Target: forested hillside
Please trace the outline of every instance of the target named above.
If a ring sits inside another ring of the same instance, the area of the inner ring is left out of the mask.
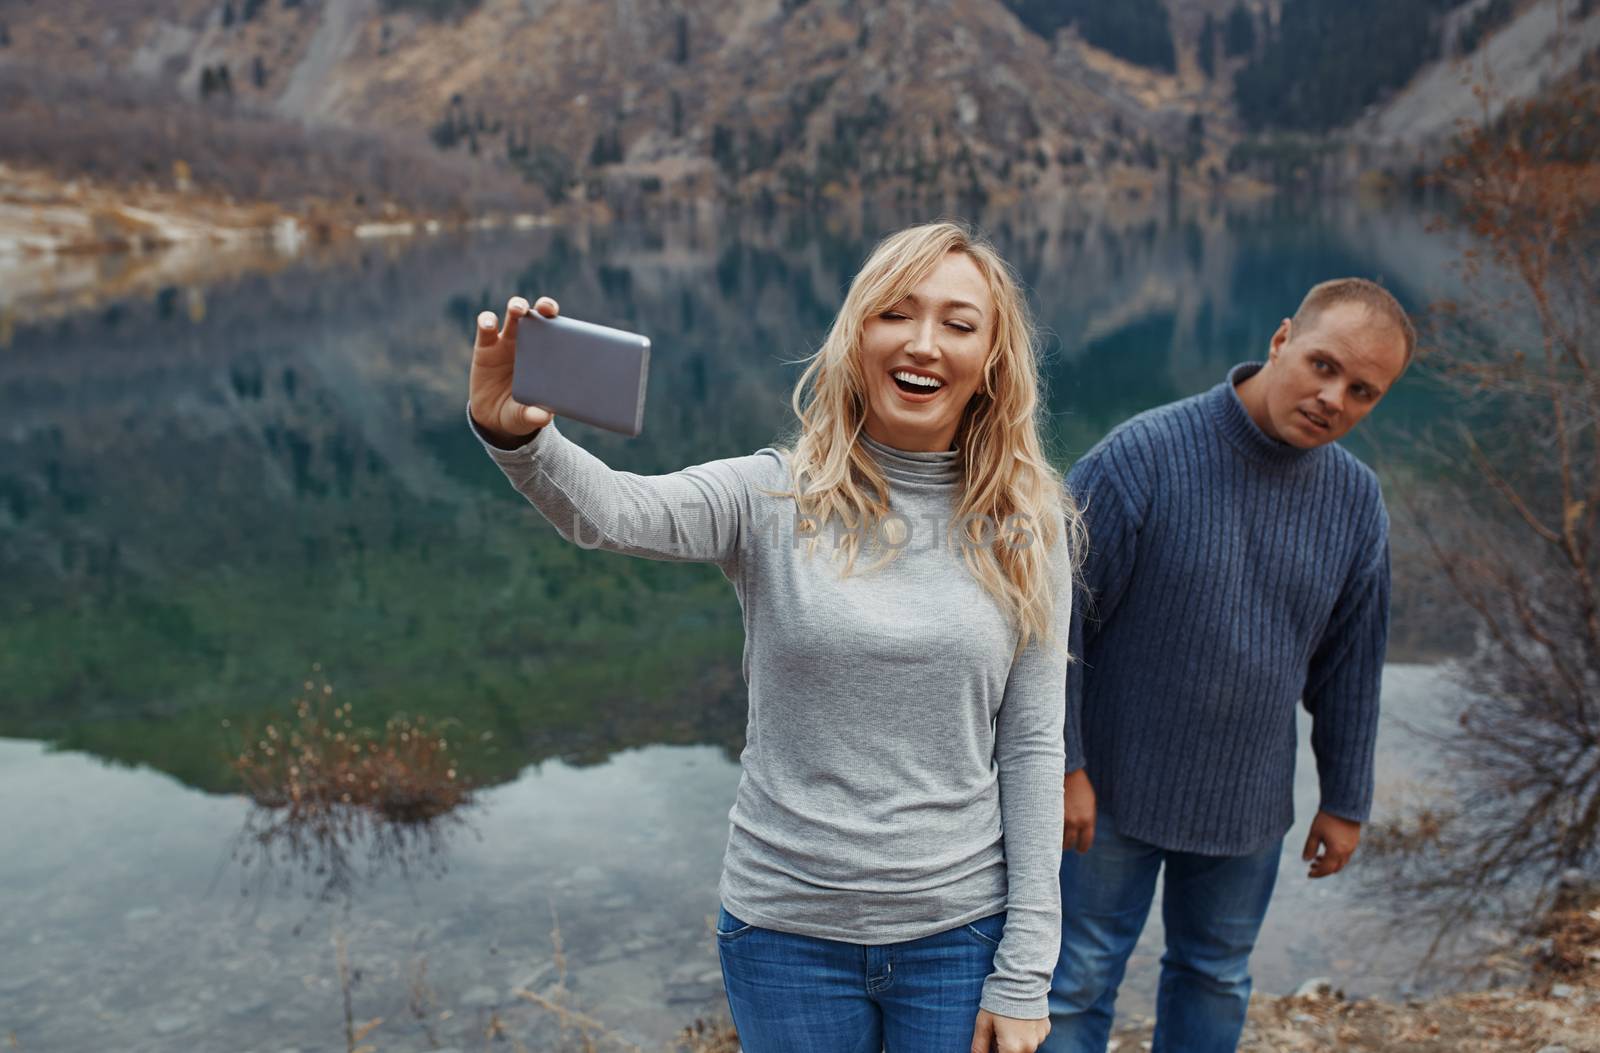
[[[1261,53],[1239,72],[1235,80],[1235,100],[1241,117],[1251,129],[1270,127],[1308,131],[1325,131],[1350,122],[1385,94],[1403,86],[1418,70],[1441,55],[1441,17],[1462,0],[1343,0],[1335,5],[1322,0],[1284,0],[1281,16],[1270,30]]]

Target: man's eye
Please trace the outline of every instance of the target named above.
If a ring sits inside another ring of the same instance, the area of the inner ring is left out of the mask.
[[[1328,372],[1330,368],[1329,364],[1320,360],[1313,360],[1313,367],[1320,372]]]

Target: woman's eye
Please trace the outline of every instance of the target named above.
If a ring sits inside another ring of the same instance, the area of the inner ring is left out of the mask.
[[[969,334],[975,331],[973,327],[963,322],[949,322],[948,325],[960,332]]]
[[[899,320],[904,320],[907,316],[895,311],[886,311],[879,315],[880,319],[892,321]]]

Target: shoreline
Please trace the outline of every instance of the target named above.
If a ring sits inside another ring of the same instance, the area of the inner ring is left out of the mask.
[[[540,211],[493,210],[477,214],[432,214],[390,203],[372,207],[356,199],[315,199],[290,203],[237,199],[195,186],[180,166],[166,183],[118,184],[0,162],[0,347],[16,324],[49,320],[78,310],[93,309],[96,299],[151,295],[170,286],[204,287],[219,279],[271,273],[309,256],[448,233],[537,230],[572,220],[602,225],[633,215],[630,208],[618,213],[609,201],[570,202]],[[1064,189],[1047,203],[1113,224],[1140,222],[1169,207],[1153,179],[1147,184]],[[1198,187],[1185,186],[1184,200],[1253,206],[1274,196],[1271,189],[1250,179],[1219,192],[1202,194]],[[721,210],[762,207],[746,199],[689,198],[667,213],[710,224]],[[988,203],[1001,216],[1037,211],[1042,201],[1001,194]],[[835,203],[842,222],[848,226],[874,198],[854,189]]]
[[[16,323],[40,321],[95,307],[97,298],[151,295],[165,287],[208,284],[219,279],[272,272],[311,255],[450,232],[536,229],[553,223],[552,215],[527,212],[451,217],[424,215],[388,206],[380,216],[333,202],[308,202],[296,207],[264,201],[242,202],[189,187],[117,186],[81,179],[60,179],[48,172],[0,165],[0,345]]]

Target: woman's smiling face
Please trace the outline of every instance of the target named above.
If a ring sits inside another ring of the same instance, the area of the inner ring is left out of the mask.
[[[874,440],[899,450],[923,452],[950,450],[964,410],[981,385],[993,340],[993,304],[987,283],[973,259],[964,252],[950,252],[903,300],[864,320],[860,353],[866,385],[866,432]]]

